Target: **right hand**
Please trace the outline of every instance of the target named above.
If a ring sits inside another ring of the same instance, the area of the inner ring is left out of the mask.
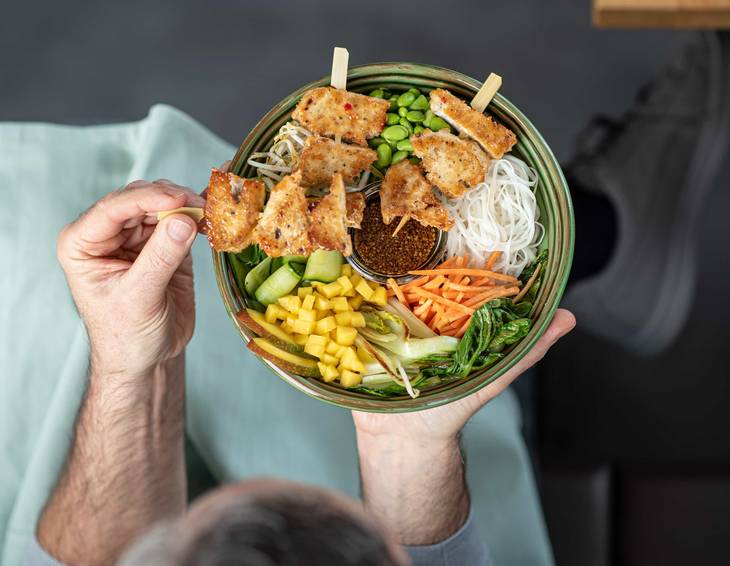
[[[195,320],[192,261],[189,253],[197,231],[196,223],[187,216],[174,214],[158,223],[154,213],[184,206],[204,206],[204,199],[189,189],[165,180],[152,182],[137,181],[102,198],[78,219],[63,229],[58,240],[57,252],[78,310],[86,326],[91,346],[91,361],[98,373],[140,376],[182,353],[193,334]]]

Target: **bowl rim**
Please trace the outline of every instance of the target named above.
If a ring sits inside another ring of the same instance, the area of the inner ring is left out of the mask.
[[[564,198],[563,209],[558,211],[557,217],[567,217],[567,223],[562,223],[562,233],[555,234],[561,238],[562,261],[554,267],[560,270],[551,288],[540,290],[547,293],[543,306],[529,333],[498,363],[482,371],[437,387],[414,399],[408,397],[384,398],[349,391],[296,375],[279,368],[269,360],[257,357],[282,380],[309,396],[332,405],[352,410],[387,413],[410,412],[441,406],[461,399],[475,393],[501,377],[518,363],[534,346],[547,329],[558,307],[567,284],[574,253],[575,231],[574,211],[569,188],[563,173],[549,145],[532,123],[517,107],[498,92],[488,106],[489,110],[503,119],[507,117],[518,126],[518,134],[521,138],[526,134],[531,138],[536,154],[530,157],[540,162],[553,182],[551,190]],[[395,73],[401,81],[404,77],[426,83],[448,82],[456,84],[464,91],[476,93],[482,83],[458,71],[434,65],[404,62],[384,62],[355,66],[348,70],[348,84],[359,79],[374,81],[381,75],[384,80]],[[258,140],[274,122],[284,114],[289,113],[302,94],[309,89],[329,85],[330,76],[326,75],[297,89],[278,102],[261,118],[244,139],[232,160],[229,170],[240,173],[246,165],[244,157],[249,154]],[[236,316],[240,306],[230,284],[230,275],[224,253],[211,250],[217,284],[227,312],[246,345],[256,335],[241,325]]]

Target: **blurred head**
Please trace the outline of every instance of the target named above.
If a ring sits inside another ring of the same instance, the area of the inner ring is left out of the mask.
[[[351,566],[404,566],[410,562],[403,550],[365,511],[361,503],[330,490],[274,479],[258,479],[220,487],[196,502],[185,516],[178,521],[159,525],[131,546],[119,566],[280,566],[296,566],[313,564]]]

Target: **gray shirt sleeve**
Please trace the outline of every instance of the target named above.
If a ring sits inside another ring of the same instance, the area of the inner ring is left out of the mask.
[[[480,537],[470,511],[466,522],[458,531],[442,542],[433,545],[421,546],[405,546],[414,566],[490,566],[491,562],[488,556],[486,545]],[[65,566],[53,558],[42,548],[34,536],[28,546],[22,566]]]
[[[458,531],[445,540],[437,544],[422,546],[406,546],[405,548],[411,558],[413,566],[490,566],[491,562],[484,542],[479,535],[471,511],[466,522]]]
[[[65,566],[56,560],[47,553],[44,548],[40,545],[35,536],[33,536],[27,547],[22,566]]]

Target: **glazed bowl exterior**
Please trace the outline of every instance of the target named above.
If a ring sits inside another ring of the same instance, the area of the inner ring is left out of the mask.
[[[302,377],[285,371],[266,360],[261,359],[277,376],[304,393],[322,401],[350,409],[375,412],[405,412],[422,410],[450,403],[473,393],[497,379],[517,363],[534,345],[547,328],[564,292],[572,262],[574,239],[574,219],[569,189],[558,163],[545,140],[519,109],[498,93],[487,109],[492,116],[516,133],[518,141],[511,152],[536,170],[538,178],[536,196],[545,233],[541,246],[548,249],[548,258],[539,292],[531,314],[534,324],[527,336],[513,347],[499,362],[485,370],[422,392],[416,399],[405,396],[382,398],[349,391],[314,379]],[[409,63],[381,63],[351,68],[348,73],[347,90],[366,94],[377,87],[386,87],[396,91],[415,86],[421,88],[444,88],[467,100],[473,97],[481,85],[479,81],[452,70],[433,66]],[[281,126],[288,121],[296,104],[306,90],[330,84],[328,75],[295,91],[273,107],[259,122],[243,141],[230,166],[233,173],[243,177],[255,177],[255,169],[246,163],[250,155],[268,147]],[[225,253],[213,252],[213,261],[217,282],[226,310],[245,343],[255,336],[238,321],[235,315],[244,305]]]

